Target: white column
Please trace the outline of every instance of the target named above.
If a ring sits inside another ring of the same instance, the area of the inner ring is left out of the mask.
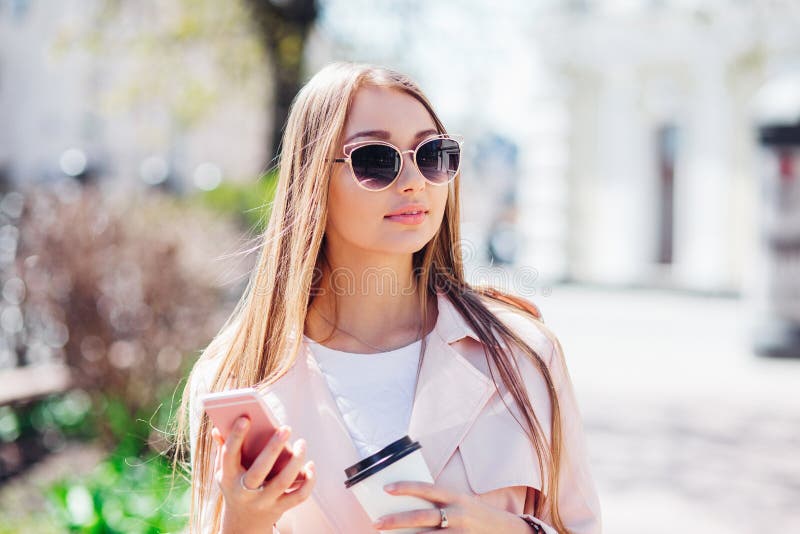
[[[674,271],[677,282],[682,286],[703,290],[727,289],[732,285],[732,270],[728,260],[730,237],[728,226],[732,176],[729,160],[731,118],[730,99],[725,84],[725,66],[722,58],[710,55],[698,59],[694,65],[696,88],[687,117],[689,121],[681,143],[675,178],[675,252]]]
[[[568,209],[569,195],[567,175],[569,160],[569,113],[563,91],[542,84],[540,91],[532,95],[531,114],[524,119],[526,123],[523,146],[520,151],[520,178],[518,186],[518,215],[517,220],[519,239],[518,255],[515,267],[538,275],[536,285],[540,287],[552,281],[563,279],[568,273],[568,246],[569,228]]]
[[[655,180],[651,138],[653,134],[647,127],[640,112],[639,98],[641,85],[632,64],[622,65],[611,65],[601,70],[604,75],[598,105],[598,115],[596,135],[596,148],[597,174],[592,184],[595,194],[589,213],[583,215],[589,219],[584,226],[589,230],[585,235],[588,263],[587,274],[596,281],[614,284],[626,284],[644,282],[649,272],[657,220]]]

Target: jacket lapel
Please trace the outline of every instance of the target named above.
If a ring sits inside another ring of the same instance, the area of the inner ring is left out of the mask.
[[[359,532],[370,524],[370,519],[353,494],[344,487],[344,469],[361,459],[354,445],[334,399],[308,345],[303,342],[295,364],[278,380],[264,389],[264,396],[277,419],[292,427],[292,440],[303,436],[307,441],[307,457],[314,460],[318,476],[312,495],[336,532]],[[408,433],[411,438],[420,442],[422,454],[435,480],[495,391],[494,382],[450,345],[467,336],[477,340],[477,336],[442,293],[437,293],[438,316],[434,327],[429,336],[416,387]]]
[[[493,381],[471,363],[451,345],[467,335],[477,340],[477,336],[461,317],[446,297],[438,293],[438,316],[436,325],[429,339],[418,380],[409,427],[409,435],[422,445],[421,451],[434,479],[438,478],[443,468],[495,390]]]

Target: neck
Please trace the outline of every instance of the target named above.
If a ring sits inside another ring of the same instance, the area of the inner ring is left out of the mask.
[[[428,324],[422,327],[419,300],[419,291],[413,274],[411,254],[380,258],[361,255],[337,262],[335,258],[328,257],[333,269],[323,273],[308,311],[304,334],[314,340],[322,340],[331,348],[353,352],[374,352],[377,347],[388,350],[406,345],[429,333],[436,316],[435,295],[431,295],[428,305]]]

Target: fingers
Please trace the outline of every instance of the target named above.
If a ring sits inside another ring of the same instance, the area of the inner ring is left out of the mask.
[[[222,447],[222,463],[225,479],[230,480],[239,475],[242,469],[241,462],[241,447],[248,429],[249,429],[249,419],[242,416],[237,419],[230,434]]]
[[[270,472],[283,449],[291,431],[289,427],[284,425],[274,433],[267,444],[261,451],[250,467],[244,475],[245,484],[249,487],[257,487],[264,481]]]
[[[291,485],[297,476],[304,463],[306,450],[306,444],[305,440],[301,438],[296,441],[293,448],[293,454],[291,459],[271,481],[265,485],[265,490],[273,494],[279,495],[285,492]]]
[[[306,478],[300,487],[291,493],[285,493],[277,500],[277,505],[281,514],[299,504],[305,500],[310,496],[316,481],[316,469],[312,460],[306,464],[305,470]]]
[[[413,481],[400,481],[385,486],[384,488],[387,493],[394,495],[408,495],[418,497],[436,503],[459,503],[462,496],[432,483]]]
[[[399,528],[420,527],[434,527],[440,524],[441,518],[440,513],[438,509],[422,509],[397,513],[384,516],[373,522],[373,526],[382,530],[390,530]],[[453,524],[455,518],[451,508],[448,508],[448,521],[451,526],[457,526]]]

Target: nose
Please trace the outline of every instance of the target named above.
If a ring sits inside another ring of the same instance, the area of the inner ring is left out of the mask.
[[[404,190],[424,189],[426,182],[425,178],[418,169],[414,160],[414,150],[401,151],[401,157],[405,158],[408,153],[408,159],[403,161],[401,173],[397,181],[397,185],[401,190],[406,191]]]

